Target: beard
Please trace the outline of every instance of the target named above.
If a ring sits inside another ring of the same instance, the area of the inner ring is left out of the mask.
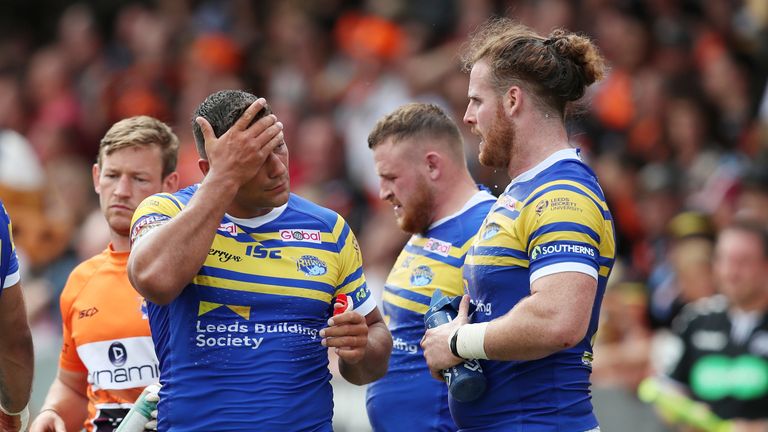
[[[511,151],[514,145],[515,133],[514,125],[501,115],[502,109],[500,104],[496,112],[496,120],[493,124],[488,132],[483,138],[484,145],[478,157],[479,161],[482,165],[494,168],[507,168],[511,159]]]
[[[434,205],[434,195],[430,189],[426,181],[422,180],[418,184],[414,185],[414,189],[407,204],[401,203],[403,211],[402,215],[397,221],[400,228],[407,233],[418,234],[425,232],[428,228],[432,221],[432,209]]]

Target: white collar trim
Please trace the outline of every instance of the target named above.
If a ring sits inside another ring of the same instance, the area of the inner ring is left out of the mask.
[[[477,204],[484,201],[496,201],[496,198],[485,190],[478,190],[464,205],[459,211],[453,214],[444,217],[434,222],[429,226],[427,230],[431,230],[435,228],[441,224],[451,219],[456,217],[465,212]]]
[[[537,175],[559,161],[572,159],[581,161],[578,149],[570,148],[556,151],[532,168],[522,173],[513,179],[511,181],[505,190],[505,193],[514,184],[531,180]]]
[[[242,225],[251,228],[256,228],[266,224],[276,219],[284,212],[288,205],[287,203],[279,207],[273,208],[271,211],[264,215],[251,218],[239,218],[232,216],[228,214],[225,214],[226,218],[239,225]]]

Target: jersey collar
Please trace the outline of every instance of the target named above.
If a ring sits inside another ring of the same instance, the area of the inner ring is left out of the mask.
[[[266,224],[276,219],[284,212],[288,205],[287,201],[284,205],[272,209],[271,211],[264,215],[251,218],[238,218],[225,213],[225,217],[236,224],[252,228],[256,228]]]
[[[510,181],[510,184],[506,187],[505,192],[507,192],[514,184],[528,181],[532,179],[540,173],[556,163],[565,160],[576,160],[581,161],[580,153],[578,149],[573,148],[558,150],[536,165],[532,168],[522,173]]]

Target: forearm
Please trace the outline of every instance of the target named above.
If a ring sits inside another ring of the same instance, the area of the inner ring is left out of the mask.
[[[65,384],[57,377],[53,382],[42,406],[41,411],[48,409],[53,410],[64,422],[67,426],[67,430],[79,430],[83,428],[83,423],[88,415],[88,398],[82,393]]]
[[[132,249],[128,264],[128,276],[136,290],[149,300],[157,304],[167,304],[174,300],[198,272],[205,260],[226,208],[231,201],[237,187],[224,181],[219,181],[207,177],[185,208],[176,217],[150,232],[147,236],[136,241]]]
[[[0,375],[0,404],[7,412],[19,412],[28,404],[30,396],[34,364],[34,357],[31,333],[28,326],[24,304],[20,286],[17,284],[5,290],[0,298],[0,330]]]
[[[536,360],[572,346],[577,342],[568,330],[557,325],[557,320],[552,318],[557,312],[530,300],[530,297],[525,299],[509,312],[503,316],[489,323],[485,333],[484,349],[489,359],[507,361]]]
[[[346,362],[340,357],[338,362],[339,370],[343,377],[349,382],[358,385],[363,385],[374,381],[382,377],[386,374],[390,355],[392,348],[392,339],[389,331],[383,322],[378,322],[369,326],[368,335],[368,340],[365,355],[362,360],[354,364],[350,364]]]
[[[84,393],[85,389],[79,390],[65,384],[58,376],[53,382],[46,397],[44,404],[42,405],[40,415],[44,414],[44,410],[51,410],[60,417],[66,425],[66,430],[78,430],[82,429],[84,422],[87,417],[87,410],[88,400]]]

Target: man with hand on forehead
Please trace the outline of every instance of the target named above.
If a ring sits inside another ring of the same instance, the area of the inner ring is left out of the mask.
[[[137,290],[147,298],[150,323],[161,370],[158,429],[179,431],[286,430],[331,431],[333,404],[326,346],[337,350],[340,373],[351,383],[362,385],[384,376],[393,342],[366,284],[359,246],[347,223],[337,214],[289,192],[288,153],[281,126],[264,100],[244,91],[220,91],[209,96],[197,109],[193,126],[204,181],[173,194],[160,194],[147,198],[134,215],[128,274]],[[343,293],[352,300],[353,308],[331,318],[335,298]]]

